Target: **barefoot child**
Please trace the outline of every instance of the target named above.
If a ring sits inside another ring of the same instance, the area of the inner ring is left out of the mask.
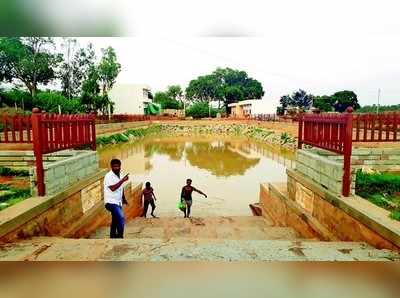
[[[154,194],[153,189],[151,186],[150,182],[146,182],[145,187],[142,192],[142,195],[144,210],[142,217],[146,217],[149,204],[150,204],[152,208],[151,215],[152,217],[156,218],[155,214],[154,216],[154,211],[156,207],[155,204],[156,198]]]

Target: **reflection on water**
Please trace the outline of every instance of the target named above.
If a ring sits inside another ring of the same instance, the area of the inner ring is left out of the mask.
[[[293,153],[289,152],[285,153],[273,148],[246,139],[222,137],[164,137],[162,138],[148,138],[136,143],[111,146],[100,151],[100,162],[102,167],[108,167],[109,161],[113,158],[121,158],[124,172],[129,172],[132,180],[140,182],[150,181],[154,187],[156,195],[159,199],[157,203],[157,213],[162,216],[170,216],[181,215],[176,206],[179,199],[180,191],[187,178],[193,178],[193,185],[206,193],[210,198],[205,199],[194,193],[194,201],[193,216],[224,215],[250,215],[248,204],[258,202],[259,184],[263,182],[282,182],[286,180],[285,167],[293,167]]]

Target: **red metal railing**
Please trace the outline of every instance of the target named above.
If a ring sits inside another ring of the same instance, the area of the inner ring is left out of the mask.
[[[31,117],[24,115],[14,115],[16,116],[3,115],[0,119],[0,143],[32,143],[32,136]]]
[[[390,112],[392,113],[374,114],[355,114],[353,118],[353,142],[395,142],[400,140],[400,112]]]
[[[43,166],[43,154],[49,153],[71,148],[74,148],[85,145],[90,145],[92,150],[96,150],[95,115],[53,115],[41,114],[39,109],[33,109],[33,113],[31,118],[32,122],[33,148],[35,157],[37,186],[38,195],[42,197],[45,193],[44,175]]]
[[[352,142],[395,142],[400,140],[400,113],[396,112],[392,113],[376,114],[352,114],[352,110],[350,107],[345,114],[307,114],[301,115],[299,119],[298,138],[298,148],[302,148],[302,144],[306,144],[324,149],[340,154],[344,156],[344,167],[342,193],[345,197],[349,195],[351,182],[350,179],[352,146]]]
[[[301,149],[303,144],[307,144],[312,146],[317,147],[340,154],[344,156],[342,194],[347,197],[350,193],[351,180],[351,162],[352,140],[352,126],[353,120],[352,109],[348,109],[348,112],[343,114],[304,114],[299,117],[298,138],[298,148]]]

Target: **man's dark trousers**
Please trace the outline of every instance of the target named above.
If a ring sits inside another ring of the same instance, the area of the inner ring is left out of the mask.
[[[116,204],[112,204],[109,203],[105,204],[105,208],[110,212],[112,216],[112,220],[110,228],[110,238],[123,238],[124,228],[124,223],[125,221],[122,209],[122,207]]]

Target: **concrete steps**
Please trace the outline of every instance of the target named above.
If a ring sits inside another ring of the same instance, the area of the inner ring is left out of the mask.
[[[393,260],[400,261],[400,255],[392,251],[376,249],[364,243],[350,242],[324,242],[313,239],[302,240],[292,228],[273,226],[272,222],[265,218],[248,216],[249,217],[211,217],[187,219],[177,218],[144,219],[139,218],[126,223],[125,239],[108,239],[108,227],[101,228],[88,239],[73,239],[50,237],[39,237],[0,246],[0,261],[12,260],[67,261],[175,261],[345,261],[388,261]]]
[[[182,238],[165,240],[144,238],[140,239],[67,239],[51,237],[47,238],[36,238],[3,246],[0,252],[0,261],[13,260],[64,261],[91,261],[95,260],[110,261],[383,261],[400,260],[399,254],[386,250],[377,250],[363,243],[351,242],[290,241],[286,240],[232,240],[210,239],[188,239],[182,242]]]
[[[293,240],[298,239],[298,235],[293,228],[285,227],[274,227],[271,222],[261,217],[249,216],[247,217],[211,217],[186,219],[182,218],[175,218],[145,219],[141,218],[133,220],[126,225],[125,230],[124,237],[130,239],[150,238],[151,239],[169,239],[173,238],[194,239],[215,239],[238,240],[267,240],[280,239]],[[90,239],[97,239],[108,238],[109,232],[109,228],[105,227],[97,230],[95,234],[91,235]]]

